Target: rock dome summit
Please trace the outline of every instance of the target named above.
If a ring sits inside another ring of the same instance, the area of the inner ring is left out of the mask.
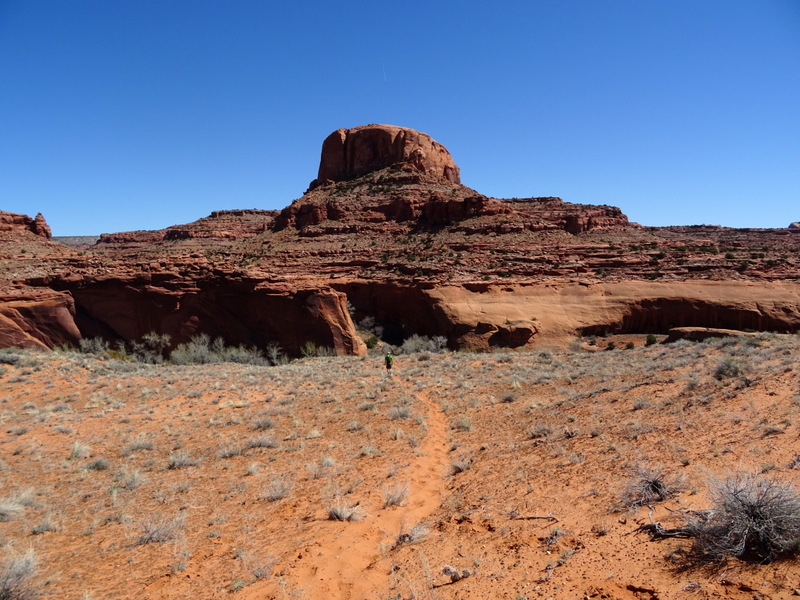
[[[388,125],[369,124],[348,129],[337,129],[323,141],[318,177],[308,186],[313,189],[325,183],[352,180],[368,173],[392,166],[412,170],[435,179],[458,184],[460,180],[459,170],[448,150],[428,135],[410,128]]]

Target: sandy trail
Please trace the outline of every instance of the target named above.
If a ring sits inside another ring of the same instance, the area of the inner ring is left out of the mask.
[[[330,599],[353,600],[380,596],[389,586],[392,565],[389,551],[401,533],[409,532],[413,526],[424,521],[439,507],[445,492],[449,449],[447,421],[439,406],[423,392],[416,395],[420,406],[424,411],[427,427],[426,433],[417,450],[417,455],[408,466],[398,471],[395,481],[409,483],[409,493],[403,506],[384,508],[380,505],[366,506],[367,516],[361,522],[331,523],[335,530],[319,537],[301,553],[306,555],[291,575],[297,589],[302,589],[304,597],[312,599]]]

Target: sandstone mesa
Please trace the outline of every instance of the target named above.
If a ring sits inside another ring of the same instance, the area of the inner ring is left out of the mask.
[[[732,229],[713,226],[647,227],[631,223],[618,207],[570,204],[558,198],[495,199],[460,184],[460,172],[446,148],[422,132],[390,125],[370,125],[334,131],[323,143],[318,174],[306,193],[281,211],[253,210],[218,211],[198,221],[161,230],[103,234],[97,243],[81,249],[54,242],[44,218],[0,213],[1,290],[0,295],[0,346],[52,347],[98,336],[114,341],[140,339],[149,332],[167,333],[175,345],[203,332],[231,344],[264,347],[274,342],[294,356],[307,341],[343,354],[363,354],[366,350],[358,324],[368,317],[383,327],[385,341],[395,344],[412,334],[446,337],[450,348],[490,349],[565,344],[576,336],[615,333],[665,333],[674,326],[794,332],[800,325],[800,229]]]

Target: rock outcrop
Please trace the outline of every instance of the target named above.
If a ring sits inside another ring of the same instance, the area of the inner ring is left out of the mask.
[[[18,214],[2,211],[0,211],[0,231],[27,231],[49,240],[52,236],[51,230],[43,215],[39,213],[33,219],[26,215]]]
[[[23,295],[0,295],[0,347],[32,347],[43,348],[76,344],[81,338],[81,333],[75,322],[75,307],[73,299],[70,294],[54,292],[46,289],[39,289]]]
[[[614,206],[573,204],[554,197],[495,199],[459,184],[457,167],[447,151],[425,134],[398,127],[373,125],[334,132],[323,145],[320,182],[281,211],[242,210],[217,212],[197,221],[160,230],[107,234],[81,251],[48,240],[44,220],[0,212],[0,345],[57,345],[99,335],[110,341],[133,341],[152,331],[170,335],[174,345],[201,334],[264,349],[275,343],[296,357],[308,341],[346,355],[366,353],[362,336],[380,329],[385,343],[398,344],[412,334],[446,337],[449,347],[482,350],[565,344],[579,335],[667,333],[674,326],[790,332],[800,330],[800,228],[732,229],[718,226],[644,227],[631,222]]]
[[[426,134],[412,129],[389,125],[367,125],[348,129],[339,129],[330,134],[323,143],[317,179],[311,183],[310,190],[325,183],[352,180],[370,172],[393,166],[416,172],[451,183],[460,183],[460,173],[448,150]]]

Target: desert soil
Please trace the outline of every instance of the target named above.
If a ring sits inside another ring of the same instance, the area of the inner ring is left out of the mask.
[[[192,366],[146,365],[69,352],[1,351],[0,356],[0,540],[6,561],[32,549],[38,568],[27,586],[42,597],[72,600],[187,598],[430,599],[539,598],[700,599],[789,598],[800,586],[800,571],[791,559],[760,566],[731,558],[722,564],[695,565],[686,559],[692,540],[653,541],[636,529],[653,521],[675,528],[690,511],[710,508],[713,480],[744,472],[799,483],[800,431],[795,413],[800,405],[799,336],[760,336],[645,346],[642,336],[616,340],[616,350],[605,352],[606,339],[570,349],[483,354],[455,353],[398,355],[393,374],[386,374],[379,356],[302,359],[278,368],[227,364]],[[643,469],[660,469],[676,493],[664,501],[641,507],[629,493]]]

